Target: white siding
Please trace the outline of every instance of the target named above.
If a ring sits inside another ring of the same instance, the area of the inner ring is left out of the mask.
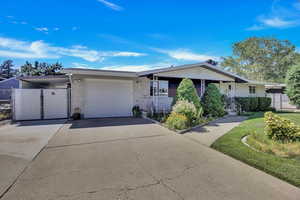
[[[194,79],[202,79],[211,80],[230,81],[234,81],[231,77],[224,75],[220,73],[215,72],[211,70],[204,68],[197,67],[197,68],[184,69],[180,70],[180,69],[175,71],[165,72],[159,73],[158,76],[169,77],[187,78]]]
[[[141,77],[136,80],[134,86],[134,99],[135,105],[139,105],[141,109],[142,109],[146,111],[150,111],[153,106],[155,106],[157,110],[162,111],[166,111],[170,110],[172,101],[173,99],[172,97],[162,96],[159,97],[157,96],[154,97],[150,96],[150,82],[151,80],[145,77]]]
[[[263,85],[247,84],[249,83],[245,84],[241,84],[237,83],[236,86],[236,96],[239,97],[252,97],[250,96],[257,97],[265,97],[266,95],[265,90],[265,86]],[[249,86],[255,86],[256,88],[256,93],[254,94],[250,94],[249,91]]]
[[[232,93],[232,97],[252,97],[250,96],[257,97],[265,97],[266,95],[265,91],[265,87],[266,86],[262,85],[255,84],[243,83],[227,82],[224,82],[220,83],[216,83],[217,87],[219,87],[220,90],[222,94],[226,94],[228,97],[230,93],[228,87],[230,84],[232,88],[231,95]],[[250,94],[249,91],[249,86],[255,86],[256,88],[256,93],[254,94]]]
[[[72,80],[71,89],[71,116],[74,112],[75,108],[79,108],[82,113],[83,109],[83,79],[78,79],[74,77]]]

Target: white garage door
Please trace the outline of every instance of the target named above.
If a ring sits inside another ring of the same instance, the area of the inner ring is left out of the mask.
[[[99,80],[91,79],[86,79],[84,85],[84,114],[85,118],[110,117],[116,117],[131,116],[133,111],[131,111],[133,104],[133,80],[125,80],[103,79]]]

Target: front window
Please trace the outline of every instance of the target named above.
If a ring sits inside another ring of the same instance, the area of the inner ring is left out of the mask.
[[[150,90],[150,94],[152,97],[154,93],[154,96],[168,96],[168,87],[169,89],[168,81],[158,80],[160,81],[151,81]]]
[[[256,92],[256,87],[254,86],[249,86],[249,94],[255,94]]]

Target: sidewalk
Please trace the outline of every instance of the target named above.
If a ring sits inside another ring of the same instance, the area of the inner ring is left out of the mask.
[[[202,127],[196,128],[187,133],[183,134],[183,136],[202,144],[206,146],[209,146],[220,137],[228,132],[228,131],[237,126],[243,121],[247,119],[247,117],[243,116],[229,116],[222,118],[210,123],[209,124]]]

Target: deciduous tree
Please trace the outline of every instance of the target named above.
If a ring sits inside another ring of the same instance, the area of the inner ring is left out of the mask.
[[[225,69],[238,74],[254,80],[262,81],[283,82],[287,71],[295,62],[299,55],[295,51],[295,46],[287,40],[279,40],[275,38],[267,37],[252,37],[243,41],[235,43],[233,46],[233,56],[223,58],[223,62],[221,64]]]

